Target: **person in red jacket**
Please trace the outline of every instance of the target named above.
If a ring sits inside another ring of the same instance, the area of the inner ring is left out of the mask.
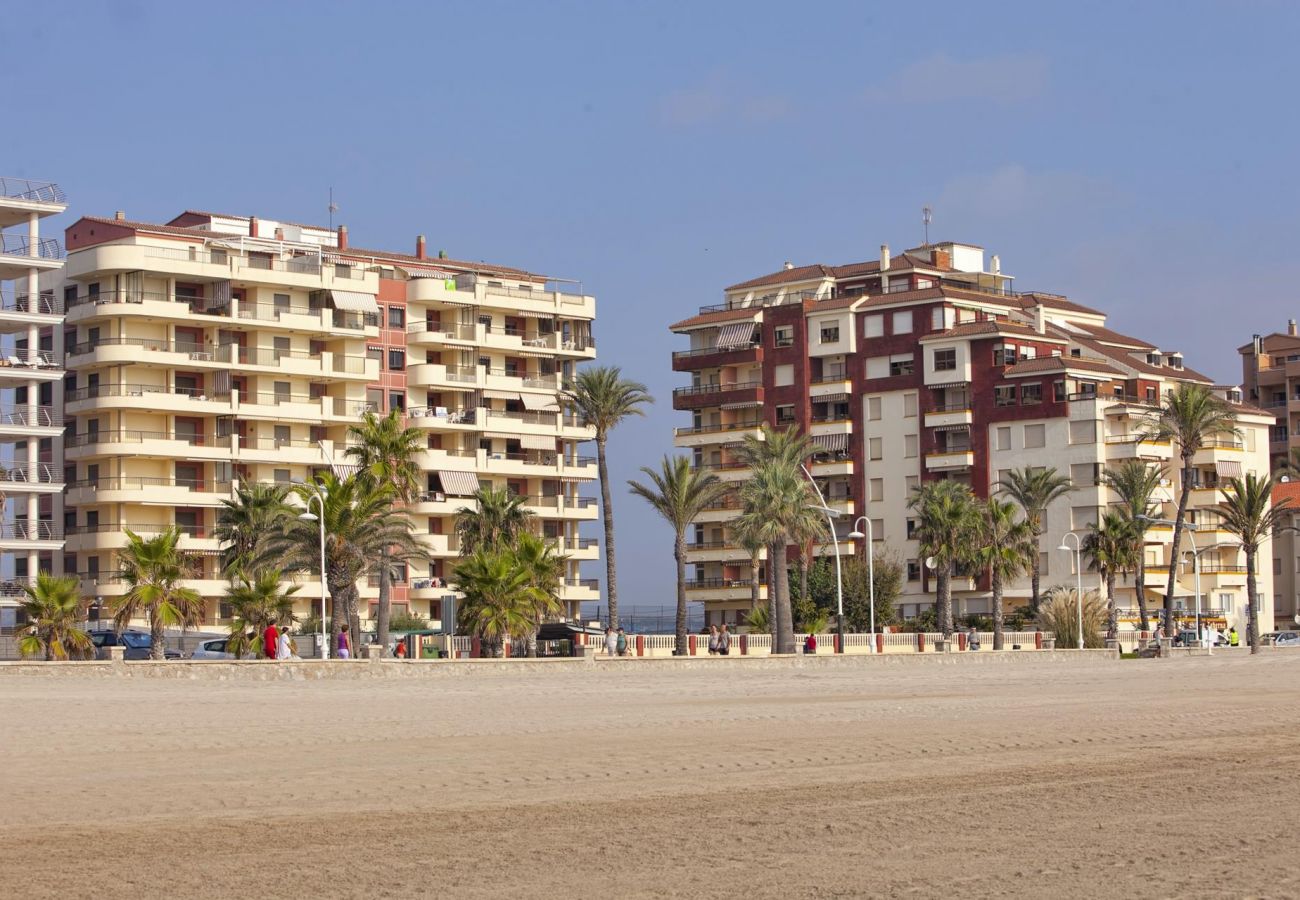
[[[267,627],[264,633],[264,652],[265,658],[273,660],[277,658],[276,652],[279,633],[273,620]]]

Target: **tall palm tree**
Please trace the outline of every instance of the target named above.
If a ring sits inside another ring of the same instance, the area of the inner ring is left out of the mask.
[[[1164,601],[1164,621],[1166,629],[1172,630],[1174,621],[1173,601],[1187,506],[1194,477],[1193,456],[1210,440],[1240,436],[1236,423],[1236,416],[1229,405],[1204,385],[1183,382],[1167,393],[1157,415],[1143,426],[1140,433],[1145,438],[1177,442],[1182,466],[1182,476],[1169,558],[1171,562]]]
[[[464,596],[459,615],[459,623],[494,650],[501,647],[506,638],[527,636],[535,627],[542,592],[534,586],[532,573],[520,563],[513,549],[507,547],[491,548],[484,545],[460,562],[455,571],[457,586]]]
[[[738,518],[729,524],[734,538],[740,546],[744,548],[750,557],[750,578],[751,612],[759,608],[761,588],[761,553],[765,546],[762,536],[750,528],[744,526]]]
[[[1019,507],[1014,503],[991,498],[986,502],[978,504],[977,539],[974,546],[973,561],[989,573],[993,611],[994,650],[1002,650],[1004,646],[1003,623],[1003,591],[1005,583],[1021,575],[1030,564],[1035,553],[1032,529],[1026,520],[1018,518]]]
[[[357,580],[380,564],[382,548],[390,547],[390,560],[419,558],[425,551],[414,538],[408,514],[394,505],[391,486],[368,490],[354,475],[341,478],[331,473],[317,475],[316,484],[325,494],[323,506],[326,542],[326,583],[336,611],[330,618],[332,650],[337,651],[340,626],[346,620],[357,640],[360,635]],[[295,516],[288,519],[268,543],[268,553],[281,561],[287,571],[315,573],[319,567],[319,521],[302,519]],[[312,486],[302,485],[295,492],[304,505],[313,494]],[[313,505],[313,515],[320,508]]]
[[[1246,556],[1247,605],[1248,609],[1248,640],[1253,654],[1259,652],[1259,633],[1257,593],[1257,557],[1261,544],[1275,532],[1285,527],[1285,521],[1294,510],[1289,498],[1282,498],[1272,503],[1273,480],[1269,477],[1260,478],[1249,472],[1244,478],[1233,478],[1226,487],[1219,487],[1225,498],[1219,505],[1223,528],[1237,537]]]
[[[777,430],[764,423],[758,436],[747,435],[737,454],[740,461],[751,468],[751,477],[742,484],[740,494],[744,511],[739,518],[740,527],[752,529],[768,547],[769,592],[775,653],[794,653],[795,649],[788,566],[788,547],[806,522],[809,507],[820,506],[813,488],[802,468],[804,461],[817,451],[809,439],[792,428]]]
[[[421,472],[417,459],[425,444],[423,434],[419,429],[403,426],[399,410],[394,408],[385,416],[381,417],[369,410],[360,424],[349,426],[348,435],[359,442],[347,448],[346,453],[359,467],[357,478],[366,489],[373,490],[383,486],[391,487],[394,501],[407,505],[419,493]],[[383,547],[378,569],[379,589],[376,630],[376,639],[381,647],[387,647],[391,612],[391,587],[392,581],[391,548]]]
[[[519,565],[528,573],[530,585],[535,589],[535,622],[528,634],[528,657],[537,657],[537,632],[546,617],[557,615],[563,608],[560,597],[568,556],[557,553],[553,545],[531,532],[525,532],[519,535],[513,548]]]
[[[300,589],[299,585],[282,586],[283,572],[266,568],[253,573],[238,572],[227,589],[227,601],[232,605],[233,613],[228,642],[228,651],[238,659],[250,652],[257,652],[261,647],[259,637],[271,623],[287,628],[293,621],[293,595]]]
[[[644,407],[654,401],[644,384],[623,378],[619,367],[590,367],[579,372],[572,383],[562,393],[562,399],[595,430],[599,479],[601,488],[607,576],[606,588],[610,627],[615,629],[619,626],[613,509],[607,462],[607,444],[609,432],[627,417],[645,415]]]
[[[1053,501],[1070,493],[1074,488],[1069,478],[1059,473],[1055,468],[1026,466],[1006,473],[998,483],[998,492],[1007,494],[1020,505],[1033,532],[1034,551],[1031,563],[1031,607],[1036,613],[1040,600],[1041,558],[1041,539],[1046,527],[1045,518],[1047,509]]]
[[[263,564],[263,554],[268,540],[286,518],[298,512],[286,500],[289,487],[285,485],[244,482],[237,487],[234,498],[221,500],[222,506],[218,513],[215,535],[222,544],[221,561],[223,572],[232,577],[240,571],[254,571]]]
[[[477,508],[463,507],[457,511],[456,527],[459,537],[461,556],[468,556],[480,549],[499,549],[510,546],[527,530],[535,514],[524,508],[526,497],[520,496],[504,488],[482,487],[475,493],[474,498]]]
[[[1134,533],[1140,526],[1122,510],[1107,510],[1100,523],[1092,524],[1082,543],[1082,551],[1092,559],[1093,566],[1103,577],[1106,588],[1108,619],[1108,633],[1114,637],[1118,637],[1118,611],[1115,598],[1115,584],[1118,575],[1134,569],[1141,552],[1135,552]]]
[[[156,660],[164,660],[164,630],[166,626],[191,626],[201,623],[204,606],[199,592],[180,583],[186,576],[185,554],[178,548],[181,533],[179,527],[171,526],[156,537],[145,539],[126,528],[127,545],[119,551],[121,573],[128,588],[127,593],[109,602],[118,629],[125,628],[132,618],[144,614],[149,621],[151,637],[150,658]]]
[[[714,474],[706,474],[691,466],[690,460],[684,456],[664,456],[659,471],[643,466],[641,470],[651,482],[649,486],[633,480],[628,482],[631,493],[647,501],[674,530],[674,554],[677,582],[676,636],[675,655],[688,655],[686,588],[685,583],[686,548],[686,533],[691,524],[707,506],[722,496],[729,489]]]
[[[47,661],[86,657],[93,652],[94,645],[88,634],[78,626],[83,616],[83,604],[76,575],[56,577],[46,572],[38,572],[34,584],[24,585],[25,598],[20,603],[26,617],[26,623],[18,633],[17,646],[22,657],[42,656]]]
[[[947,639],[954,631],[951,592],[951,581],[956,563],[969,560],[977,527],[976,508],[974,498],[968,486],[952,480],[926,482],[914,490],[908,504],[917,514],[916,535],[923,555],[933,557],[936,576],[936,609],[940,629]]]
[[[1145,592],[1145,549],[1146,517],[1153,515],[1155,504],[1153,499],[1155,492],[1165,477],[1166,471],[1163,466],[1154,466],[1137,459],[1130,459],[1103,471],[1101,477],[1102,482],[1119,496],[1124,514],[1131,524],[1130,534],[1133,541],[1133,564],[1135,571],[1136,586],[1135,590],[1139,613],[1141,631],[1150,631]]]

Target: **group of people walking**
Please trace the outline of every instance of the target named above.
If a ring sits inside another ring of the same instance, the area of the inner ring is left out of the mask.
[[[292,639],[287,629],[280,629],[273,620],[263,630],[261,637],[262,658],[273,660],[295,660],[300,658],[297,654],[296,642]],[[337,658],[346,660],[350,658],[349,625],[343,624],[340,628]],[[249,646],[252,650],[257,647],[258,639],[256,632],[249,632]]]

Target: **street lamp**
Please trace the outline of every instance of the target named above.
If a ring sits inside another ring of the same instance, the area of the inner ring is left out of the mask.
[[[1081,556],[1081,541],[1077,534],[1072,531],[1066,533],[1058,550],[1070,552],[1071,548],[1066,545],[1065,538],[1074,538],[1075,546],[1073,551],[1075,555],[1077,615],[1078,619],[1078,638],[1077,649],[1084,650],[1084,643],[1082,625],[1082,579]]]
[[[1197,640],[1202,640],[1201,615],[1200,554],[1212,547],[1197,548],[1195,539],[1196,527],[1194,523],[1184,523],[1184,529],[1187,533],[1192,548],[1194,576],[1196,636]],[[1158,519],[1148,516],[1139,516],[1138,519],[1149,524],[1175,526],[1174,520]],[[1173,623],[1166,622],[1166,627],[1174,631]],[[1172,564],[1175,568],[1175,581],[1178,561],[1174,560]]]
[[[304,484],[311,492],[307,501],[307,510],[297,517],[304,521],[318,521],[320,538],[321,610],[320,623],[321,659],[329,659],[330,655],[328,642],[325,631],[327,588],[325,557],[325,523],[324,504],[327,493],[324,488],[314,484]],[[319,517],[310,511],[312,501],[318,501],[320,509]]]
[[[819,487],[806,466],[801,463],[800,467],[811,483],[816,492],[821,505],[808,507],[822,511],[827,517],[828,525],[833,541],[835,556],[837,599],[837,652],[842,654],[845,650],[844,643],[844,625],[842,579],[839,545],[834,520],[839,515],[838,511],[829,507]]]
[[[866,516],[861,516],[854,522],[854,530],[848,536],[854,540],[866,538],[866,548],[869,570],[870,625],[872,648],[872,652],[875,652],[874,584],[874,548],[873,543],[874,539],[871,520]],[[866,533],[858,529],[859,523],[866,523]]]

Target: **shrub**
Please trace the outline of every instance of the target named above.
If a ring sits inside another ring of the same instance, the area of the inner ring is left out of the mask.
[[[759,606],[749,612],[746,618],[746,624],[750,633],[761,634],[769,634],[771,631],[771,624],[769,620],[768,607],[764,606]]]
[[[1042,630],[1054,634],[1057,648],[1070,649],[1077,647],[1078,638],[1076,591],[1072,589],[1054,589],[1040,604],[1037,620],[1038,627]],[[1103,636],[1107,625],[1107,605],[1095,590],[1083,594],[1083,632],[1085,648],[1103,648],[1105,644]]]
[[[400,612],[392,614],[389,627],[392,632],[429,630],[430,625],[428,620],[418,615],[407,612]]]

